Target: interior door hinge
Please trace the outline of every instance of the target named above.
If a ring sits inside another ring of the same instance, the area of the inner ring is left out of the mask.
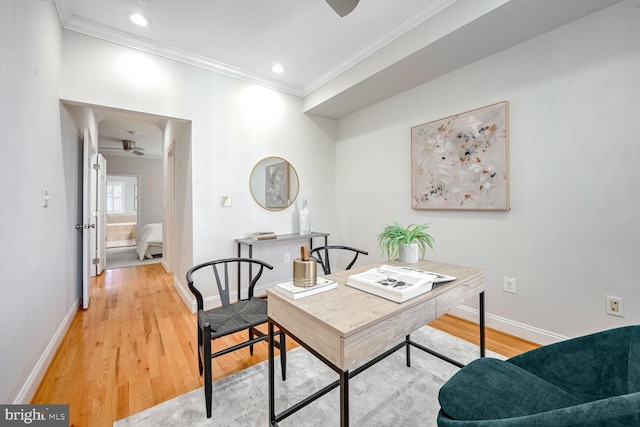
[[[100,259],[98,258],[93,258],[92,260],[92,264],[95,265],[99,265],[100,263]]]
[[[95,163],[97,164],[93,164],[93,169],[98,170],[102,167],[101,166],[99,163]]]

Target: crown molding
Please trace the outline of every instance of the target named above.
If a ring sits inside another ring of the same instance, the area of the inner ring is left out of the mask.
[[[426,2],[426,5],[420,6],[402,19],[386,31],[380,34],[350,58],[336,65],[310,84],[304,87],[302,91],[304,96],[308,95],[377,51],[381,49],[422,23],[456,2],[458,0],[441,0]]]
[[[68,9],[66,1],[56,1],[61,22],[64,29],[76,32],[138,50],[201,68],[251,83],[300,97],[302,96],[301,88],[283,83],[279,81],[268,79],[258,75],[222,62],[218,61],[183,50],[158,43],[108,27],[94,21],[88,20],[72,15]]]
[[[370,42],[350,58],[336,65],[310,84],[304,87],[287,84],[277,80],[268,78],[228,64],[181,49],[162,44],[109,27],[102,24],[73,15],[68,0],[54,0],[63,29],[76,32],[124,46],[204,69],[299,97],[304,97],[325,84],[418,25],[435,15],[455,2],[457,0],[442,0],[426,2],[426,6],[420,6]]]

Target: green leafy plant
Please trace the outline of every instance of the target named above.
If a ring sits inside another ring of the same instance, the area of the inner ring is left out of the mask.
[[[378,245],[383,255],[387,255],[391,261],[397,258],[401,246],[413,243],[417,243],[420,249],[421,257],[423,259],[427,246],[433,249],[434,238],[425,231],[430,226],[427,224],[412,224],[406,227],[402,226],[392,219],[393,225],[387,225],[378,237]]]

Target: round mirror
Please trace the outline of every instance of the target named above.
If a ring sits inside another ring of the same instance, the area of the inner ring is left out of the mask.
[[[252,195],[256,202],[262,207],[268,210],[275,211],[283,210],[292,205],[298,195],[299,185],[299,181],[297,173],[294,167],[286,160],[280,157],[272,156],[263,159],[256,164],[251,172],[250,181],[250,187]]]

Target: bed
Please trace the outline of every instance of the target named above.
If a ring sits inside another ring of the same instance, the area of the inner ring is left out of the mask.
[[[140,228],[136,238],[138,256],[141,261],[146,258],[152,258],[160,256],[162,253],[162,223],[150,223],[152,224],[147,224]]]

